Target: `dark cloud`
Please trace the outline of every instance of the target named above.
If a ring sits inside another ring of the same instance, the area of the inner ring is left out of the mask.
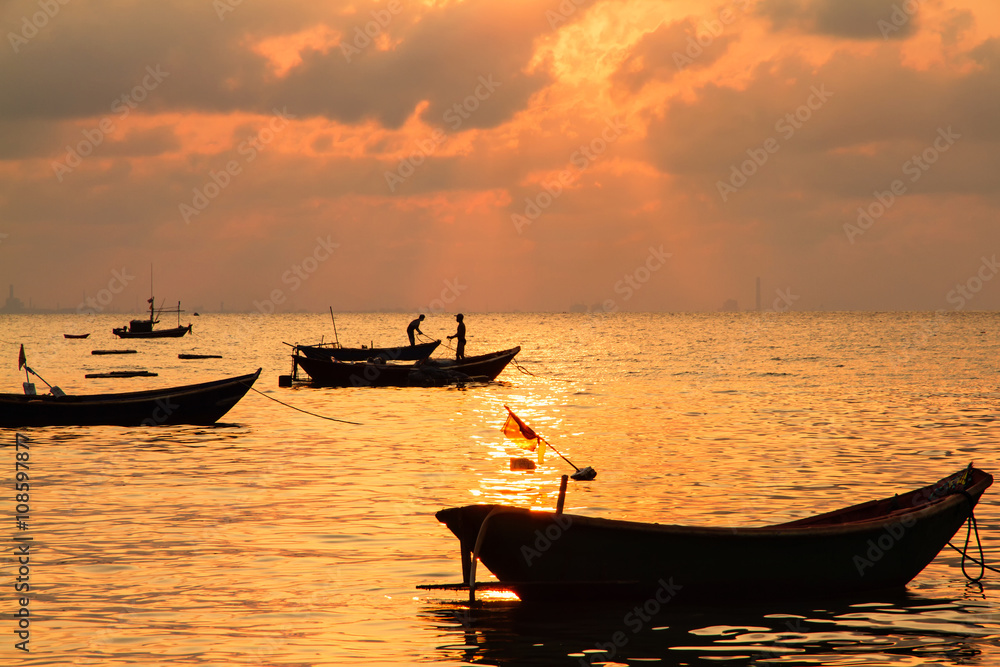
[[[772,138],[776,149],[747,186],[837,192],[845,195],[870,193],[874,185],[896,177],[905,161],[934,142],[939,129],[951,127],[964,138],[963,144],[1000,141],[1000,132],[994,120],[1000,112],[1000,85],[994,71],[998,53],[994,44],[988,42],[974,51],[984,67],[957,78],[939,69],[917,70],[904,66],[897,51],[889,47],[867,56],[839,53],[817,70],[793,57],[761,65],[744,90],[711,84],[699,89],[696,101],[672,100],[662,119],[651,122],[649,143],[653,161],[665,172],[704,179],[703,185],[715,184]],[[962,172],[986,194],[997,190],[996,178],[981,179],[983,164],[968,164],[956,159],[947,170],[935,170],[934,177],[963,192]],[[828,91],[829,99],[819,105],[816,91]],[[949,171],[958,175],[956,179],[944,178]]]
[[[775,28],[784,30],[791,29],[811,33],[858,40],[889,39],[897,40],[909,37],[916,32],[919,13],[919,0],[763,0],[757,7],[757,13],[771,21]]]
[[[350,124],[371,117],[387,127],[398,127],[424,100],[430,103],[424,114],[433,123],[449,122],[444,115],[458,103],[459,127],[493,127],[511,117],[549,80],[544,74],[524,74],[538,36],[552,31],[544,11],[527,4],[507,5],[479,0],[431,10],[405,4],[381,26],[367,12],[349,17],[307,14],[312,4],[271,5],[269,14],[245,2],[220,21],[208,3],[107,3],[107,13],[76,11],[68,5],[19,50],[0,50],[0,118],[62,119],[107,114],[137,93],[142,111],[263,112],[286,107],[300,117],[321,116]],[[342,48],[304,51],[301,63],[279,79],[269,61],[251,46],[268,38],[292,34],[324,24],[343,32]],[[386,35],[396,46],[382,51],[360,32],[371,22],[376,36]],[[8,23],[16,22],[17,10],[7,10]]]
[[[634,94],[651,81],[666,82],[685,69],[690,68],[697,69],[707,67],[723,56],[731,43],[736,39],[736,33],[726,33],[727,24],[717,21],[710,26],[690,18],[669,24],[663,24],[643,37],[630,52],[612,78],[614,85]],[[730,11],[726,19],[735,20],[736,16]]]
[[[706,218],[721,224],[731,246],[740,237],[743,244],[762,243],[776,256],[798,257],[821,264],[827,261],[829,246],[849,249],[841,262],[858,275],[877,276],[888,267],[925,287],[930,283],[925,268],[946,252],[956,261],[1000,238],[986,211],[997,203],[1000,190],[1000,129],[993,120],[1000,114],[1000,79],[995,75],[1000,53],[992,39],[972,52],[981,67],[958,74],[940,67],[913,69],[905,65],[897,47],[890,44],[868,55],[839,52],[818,69],[791,56],[760,66],[742,89],[710,83],[696,91],[696,99],[673,99],[661,119],[654,118],[649,129],[650,159],[670,177],[672,185],[701,201]],[[880,211],[881,200],[890,205],[863,238],[848,236],[844,225],[857,225],[859,205]],[[834,280],[829,270],[801,265],[792,272],[832,296],[837,290],[820,279]],[[807,109],[810,96],[825,88],[832,96],[817,109]],[[841,296],[840,302],[870,307],[868,299]],[[864,279],[840,283],[861,289]],[[909,303],[935,303],[910,295]],[[764,150],[770,138],[774,152]],[[788,121],[789,112],[799,125]]]
[[[275,105],[286,105],[301,115],[321,115],[349,123],[373,117],[387,127],[399,127],[422,100],[430,103],[423,116],[429,123],[455,129],[496,126],[524,107],[529,97],[549,81],[543,74],[528,75],[523,72],[534,53],[534,39],[550,28],[536,7],[472,1],[428,14],[418,23],[392,35],[403,40],[396,48],[383,52],[371,46],[348,59],[339,48],[323,54],[315,51],[305,54],[302,65],[292,70],[286,78],[262,89],[260,96]]]

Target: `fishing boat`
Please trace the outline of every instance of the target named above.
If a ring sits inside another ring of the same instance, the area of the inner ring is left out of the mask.
[[[128,326],[113,328],[111,333],[120,338],[169,338],[180,337],[192,331],[192,325],[181,326],[179,316],[181,312],[179,301],[176,310],[161,310],[157,313],[154,307],[154,300],[151,296],[148,300],[150,313],[149,319],[137,319],[131,320]],[[178,314],[178,324],[175,328],[163,329],[154,329],[154,325],[159,323],[158,315],[175,312]]]
[[[261,369],[253,373],[215,381],[176,387],[120,393],[87,395],[66,395],[59,391],[46,395],[0,394],[0,428],[18,427],[83,425],[115,425],[124,426],[188,424],[197,425],[212,425],[228,412],[247,392],[259,376]]]
[[[832,597],[903,588],[938,555],[972,513],[977,501],[994,480],[990,473],[971,467],[916,490],[777,525],[761,527],[696,527],[606,519],[498,505],[472,505],[439,511],[435,516],[459,538],[465,585],[474,591],[476,558],[498,578],[501,585],[525,601],[625,597],[701,605],[709,605],[731,600]]]
[[[301,368],[310,376],[312,384],[319,386],[347,387],[356,386],[431,386],[465,382],[488,382],[494,380],[520,351],[520,346],[510,349],[458,360],[444,359],[427,359],[410,364],[403,364],[387,362],[344,362],[319,360],[300,355],[293,355],[294,370]]]
[[[428,358],[440,344],[440,339],[428,342],[396,347],[362,347],[358,348],[342,347],[336,344],[302,345],[295,346],[296,351],[309,358],[329,361],[334,360],[348,362],[380,358],[385,361],[416,361]]]

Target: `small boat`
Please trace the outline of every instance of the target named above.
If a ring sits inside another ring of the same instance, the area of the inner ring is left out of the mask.
[[[169,338],[180,337],[192,331],[192,325],[180,326],[179,316],[181,312],[179,301],[176,309],[167,311],[161,309],[158,314],[154,308],[154,301],[152,297],[148,300],[150,312],[149,319],[131,320],[128,326],[117,327],[112,329],[112,333],[119,338]],[[171,313],[176,312],[178,316],[178,326],[167,329],[154,329],[154,325],[159,323],[157,316],[165,312]]]
[[[834,597],[903,588],[933,560],[972,513],[978,500],[994,479],[989,473],[971,467],[917,490],[778,525],[759,527],[696,527],[606,519],[498,505],[472,505],[439,511],[435,516],[460,539],[464,581],[474,591],[476,556],[499,580],[501,585],[525,601],[655,596],[661,602],[710,605],[738,599]]]
[[[132,320],[128,327],[119,327],[112,330],[115,335],[120,338],[174,338],[183,336],[192,331],[192,325],[180,326],[174,328],[153,330],[152,325],[148,320]]]
[[[319,360],[300,355],[293,355],[294,370],[300,367],[310,376],[313,385],[342,387],[361,386],[435,386],[460,382],[488,382],[494,380],[520,351],[520,346],[511,349],[457,360],[445,359],[427,359],[410,364],[401,364],[377,362],[344,362]]]
[[[183,353],[178,355],[178,359],[184,360],[203,359],[219,359],[223,358],[222,355],[210,354],[187,354]]]
[[[225,379],[197,384],[159,389],[120,393],[89,395],[40,395],[0,394],[0,428],[43,426],[104,425],[136,426],[145,425],[174,425],[179,424],[212,425],[229,411],[247,392],[259,376],[261,369],[253,373]]]
[[[64,338],[69,339],[85,339],[89,337],[90,333],[82,334],[64,334]]]
[[[341,347],[335,344],[322,345],[299,345],[294,348],[303,355],[312,359],[345,361],[364,361],[376,358],[380,358],[385,361],[416,361],[428,358],[440,344],[440,339],[429,342],[415,344],[411,346],[387,347],[369,347],[353,348]]]
[[[101,378],[156,378],[160,373],[153,373],[149,371],[143,370],[141,371],[109,371],[105,373],[87,373],[84,377],[88,379]]]

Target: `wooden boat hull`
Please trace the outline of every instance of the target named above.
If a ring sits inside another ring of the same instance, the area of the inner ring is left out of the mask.
[[[63,334],[65,339],[84,339],[88,338],[90,334],[86,333],[87,334]]]
[[[192,331],[192,325],[180,326],[168,329],[158,329],[150,331],[131,331],[126,327],[114,328],[112,331],[114,335],[120,338],[172,338],[181,337]]]
[[[480,561],[523,600],[655,596],[661,601],[711,605],[722,600],[838,596],[903,587],[928,565],[964,523],[993,477],[973,468],[970,483],[964,489],[943,491],[966,471],[912,492],[785,524],[755,528],[690,527],[611,520],[493,505],[476,505],[443,510],[436,515],[461,541],[464,576],[468,580],[470,557],[484,521],[490,514],[479,553]]]
[[[0,394],[0,428],[80,425],[117,425],[124,426],[188,424],[197,425],[209,425],[214,423],[229,411],[248,391],[259,376],[261,368],[254,373],[210,382],[178,387],[112,394],[55,396],[47,395],[32,396],[17,394]]]
[[[520,347],[459,360],[428,359],[414,364],[349,363],[311,359],[300,355],[293,356],[294,363],[309,375],[314,385],[343,387],[358,386],[433,386],[468,381],[488,382],[494,380],[520,351]]]
[[[297,346],[297,350],[303,355],[309,358],[329,361],[334,360],[347,362],[360,361],[366,361],[375,357],[379,357],[386,361],[416,361],[428,358],[440,344],[440,340],[423,343],[419,343],[412,346],[360,348],[347,348],[317,345],[318,346],[302,345]]]

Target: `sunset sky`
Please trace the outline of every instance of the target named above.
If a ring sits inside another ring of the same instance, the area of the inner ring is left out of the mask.
[[[761,277],[763,309],[987,310],[1000,308],[1000,3],[977,0],[482,1],[344,2],[237,0],[11,0],[0,7],[0,305],[12,283],[17,296],[36,307],[126,311],[149,297],[151,265],[156,297],[206,310],[299,311],[404,309],[410,311],[568,310],[573,304],[623,311],[718,310],[728,298],[752,309],[755,278]]]

